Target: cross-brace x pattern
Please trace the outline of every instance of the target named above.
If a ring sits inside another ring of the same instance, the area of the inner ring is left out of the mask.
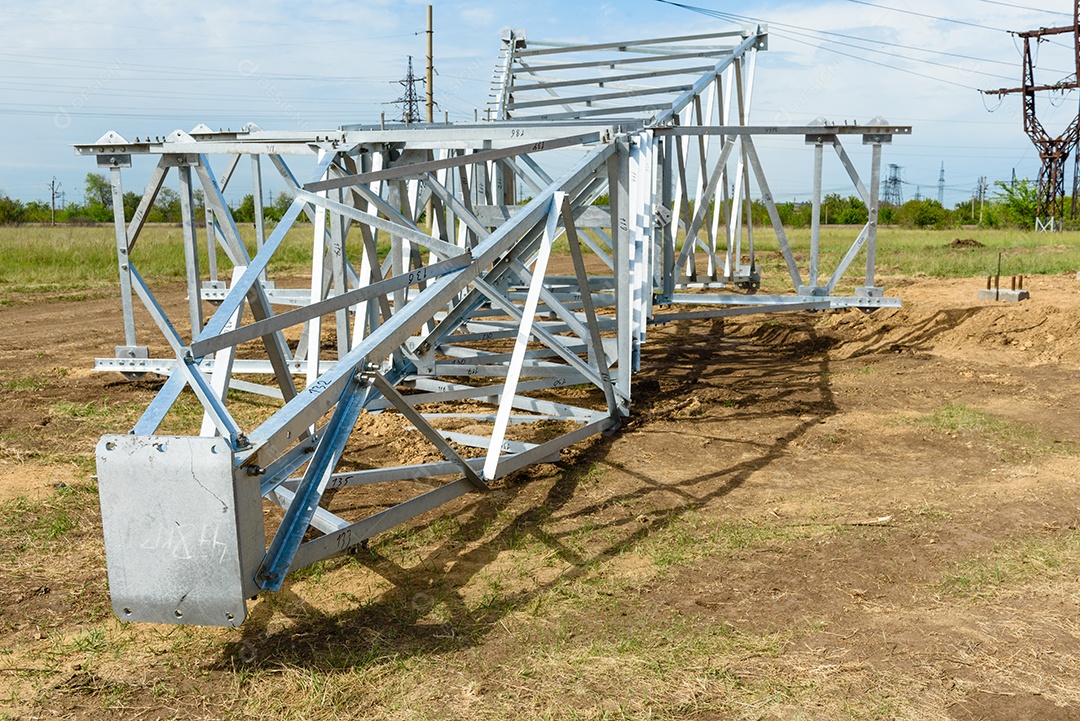
[[[898,305],[873,284],[881,146],[911,129],[879,122],[866,126],[751,126],[749,119],[757,54],[768,46],[763,26],[735,32],[576,46],[528,42],[519,30],[505,35],[489,122],[448,125],[345,127],[325,132],[267,132],[251,124],[238,132],[194,131],[129,141],[113,133],[77,149],[111,172],[125,343],[97,369],[168,377],[130,434],[105,436],[98,445],[98,468],[112,599],[117,616],[125,620],[224,625],[242,623],[248,597],[281,588],[289,572],[356,548],[367,539],[532,464],[557,460],[562,449],[595,434],[615,430],[631,411],[632,381],[649,325],[679,319],[794,310]],[[802,268],[780,220],[754,140],[761,135],[800,136],[814,147],[814,201],[809,266]],[[136,265],[148,210],[174,170],[180,188],[188,299],[186,321],[175,323]],[[831,146],[870,210],[870,219],[830,275],[822,272],[819,251],[822,166],[825,146]],[[758,295],[757,241],[750,214],[754,184],[768,211],[795,293]],[[352,454],[375,415],[398,419],[399,431],[428,448],[425,458],[395,465],[384,451],[359,462]],[[270,278],[272,261],[290,242],[289,231],[311,234],[311,286],[289,289]],[[256,216],[253,239],[242,235],[223,196],[246,156],[250,161]],[[138,155],[158,159],[133,219],[123,218],[121,173]],[[277,174],[294,200],[278,224],[268,231],[262,219],[263,172]],[[198,435],[166,435],[159,430],[188,389],[204,409]],[[170,355],[154,358],[138,341],[134,310],[136,296],[148,312]],[[871,182],[866,187],[840,141],[843,135],[861,135],[872,148]],[[867,268],[854,297],[837,294],[838,283],[861,254]],[[207,269],[203,270],[194,196],[197,183],[206,198]],[[228,281],[219,278],[218,247],[233,267]],[[337,500],[362,495],[366,515]],[[573,272],[558,273],[556,260],[568,258]],[[430,200],[433,218],[421,217]]]

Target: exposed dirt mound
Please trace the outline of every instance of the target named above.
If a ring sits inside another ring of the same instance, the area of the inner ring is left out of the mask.
[[[957,248],[981,248],[986,246],[982,243],[971,238],[963,239],[958,238],[948,244],[944,247]]]
[[[975,300],[983,282],[978,279],[921,281],[893,290],[903,299],[904,308],[896,310],[880,310],[868,315],[855,311],[832,314],[822,325],[838,332],[845,342],[834,351],[837,358],[884,352],[929,353],[959,360],[978,360],[992,364],[1007,361],[1008,365],[1032,366],[1051,364],[1080,365],[1080,281],[1068,276],[1034,276],[1024,280],[1031,297],[1019,303]]]

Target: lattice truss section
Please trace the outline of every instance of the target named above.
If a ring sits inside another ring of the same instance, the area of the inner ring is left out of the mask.
[[[898,305],[873,284],[881,146],[911,129],[886,125],[769,127],[748,124],[756,57],[767,45],[764,27],[735,32],[574,47],[527,42],[521,32],[506,33],[497,85],[497,120],[479,124],[347,127],[325,132],[269,132],[250,125],[236,133],[205,128],[132,143],[113,133],[75,149],[111,172],[125,339],[113,358],[97,359],[97,369],[167,378],[131,433],[105,436],[98,445],[98,470],[112,600],[120,619],[237,626],[246,616],[246,598],[281,587],[288,572],[359,547],[366,539],[532,464],[558,460],[561,449],[597,433],[613,431],[630,412],[633,376],[649,325],[676,319],[853,306],[869,309]],[[775,208],[754,137],[799,136],[813,147],[814,199],[809,266],[800,268]],[[170,178],[179,183],[187,274],[186,318],[174,320],[137,268],[147,211]],[[870,218],[832,274],[818,273],[821,179],[825,145],[832,147],[870,208]],[[792,294],[759,295],[754,230],[749,218],[752,181],[762,195],[792,282]],[[286,252],[298,232],[310,238],[313,259],[310,286],[271,276],[276,255]],[[223,195],[245,165],[251,172],[256,222],[247,243]],[[121,175],[135,160],[157,162],[133,220],[124,221]],[[262,190],[265,172],[280,176],[293,200],[272,230],[263,223]],[[874,147],[868,190],[839,140],[852,133]],[[145,308],[168,355],[154,358],[137,337],[135,299]],[[201,428],[186,435],[166,433],[192,394],[201,406]],[[859,256],[867,268],[854,297],[835,294],[838,281]],[[404,439],[427,449],[405,463],[391,450]],[[205,196],[205,231],[195,219],[194,189]],[[230,269],[216,267],[217,247],[224,250]],[[434,222],[421,217],[430,200]],[[205,242],[209,267],[199,264]]]

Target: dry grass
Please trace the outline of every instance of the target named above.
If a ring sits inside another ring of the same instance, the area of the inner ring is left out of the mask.
[[[1013,694],[1046,688],[1048,667],[1063,674],[1051,698],[1059,703],[1080,701],[1080,687],[1069,679],[1073,656],[1061,653],[1049,666],[1044,657],[1055,627],[1080,631],[1062,610],[1021,616],[1006,613],[1011,602],[1032,595],[1075,593],[1080,544],[1071,530],[1018,537],[955,565],[942,579],[903,605],[858,595],[854,612],[892,617],[880,633],[911,627],[929,629],[962,614],[965,630],[936,647],[895,646],[894,660],[879,664],[852,655],[842,639],[860,636],[810,612],[802,622],[787,621],[774,629],[691,614],[672,604],[683,574],[705,564],[737,567],[762,554],[799,557],[824,544],[857,549],[882,530],[834,523],[792,525],[788,519],[747,521],[700,510],[649,519],[649,531],[634,538],[559,531],[558,515],[529,513],[559,482],[554,479],[530,483],[530,493],[472,506],[379,539],[369,554],[320,564],[295,577],[285,591],[264,598],[243,630],[121,625],[103,609],[102,588],[81,604],[78,618],[0,656],[0,668],[14,668],[10,704],[37,713],[70,708],[122,717],[174,709],[182,718],[370,719],[580,719],[937,718],[944,701],[1006,684]],[[65,553],[50,530],[52,513],[82,514],[94,496],[77,488],[34,508],[22,501],[3,506],[9,533],[0,537],[5,547],[46,557]],[[956,664],[976,671],[953,689],[929,687],[918,665]],[[909,514],[921,534],[951,522],[951,514],[918,508]],[[455,567],[484,559],[476,569],[446,573],[446,548]],[[603,483],[603,466],[591,465],[581,479]],[[568,564],[559,547],[578,548],[580,561]],[[1001,652],[1007,647],[1016,657],[1006,663]],[[93,565],[102,567],[99,547]]]

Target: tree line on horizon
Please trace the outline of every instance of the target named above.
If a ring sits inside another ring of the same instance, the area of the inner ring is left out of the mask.
[[[104,174],[89,172],[85,178],[83,202],[73,202],[55,209],[56,224],[83,224],[110,223],[114,221],[113,199],[111,185]],[[0,194],[0,224],[47,224],[52,221],[53,209],[48,202],[38,200],[25,202]],[[147,215],[147,223],[178,223],[182,222],[181,201],[179,193],[171,188],[162,186]],[[264,217],[271,222],[278,222],[292,203],[292,196],[283,191],[272,202],[264,207]],[[255,223],[255,205],[253,195],[247,194],[236,207],[229,206],[235,221],[239,223]],[[141,193],[127,192],[123,194],[124,217],[126,221],[130,221],[142,199]],[[193,191],[195,216],[202,219],[205,215],[205,198],[201,188]]]
[[[964,202],[949,210],[933,199],[910,200],[898,207],[883,204],[879,211],[879,225],[941,229],[966,225],[979,225],[992,228],[1003,227],[1034,228],[1037,205],[1037,188],[1029,178],[1012,182],[996,181],[995,190],[984,205]],[[54,212],[56,223],[87,224],[114,222],[112,189],[104,174],[87,173],[84,185],[84,203],[70,203]],[[859,225],[868,222],[867,206],[859,196],[842,196],[836,193],[825,195],[822,202],[822,223],[828,225]],[[41,201],[24,202],[0,194],[0,224],[50,224],[53,212],[49,203]],[[163,186],[148,215],[147,223],[179,223],[182,219],[179,192]],[[813,206],[808,202],[787,201],[775,203],[781,220],[787,227],[810,227]],[[292,203],[292,196],[282,190],[272,202],[264,206],[264,218],[271,223],[279,221]],[[248,193],[231,211],[236,223],[255,223],[255,198]],[[752,217],[755,225],[765,226],[771,223],[765,203],[755,199],[752,203]],[[138,192],[123,193],[124,216],[129,222],[143,197]],[[201,189],[194,192],[196,218],[205,217],[204,198]],[[1080,229],[1080,221],[1064,221],[1067,229]],[[1065,198],[1066,216],[1071,215],[1070,198]],[[596,204],[605,205],[607,196],[602,196]]]

